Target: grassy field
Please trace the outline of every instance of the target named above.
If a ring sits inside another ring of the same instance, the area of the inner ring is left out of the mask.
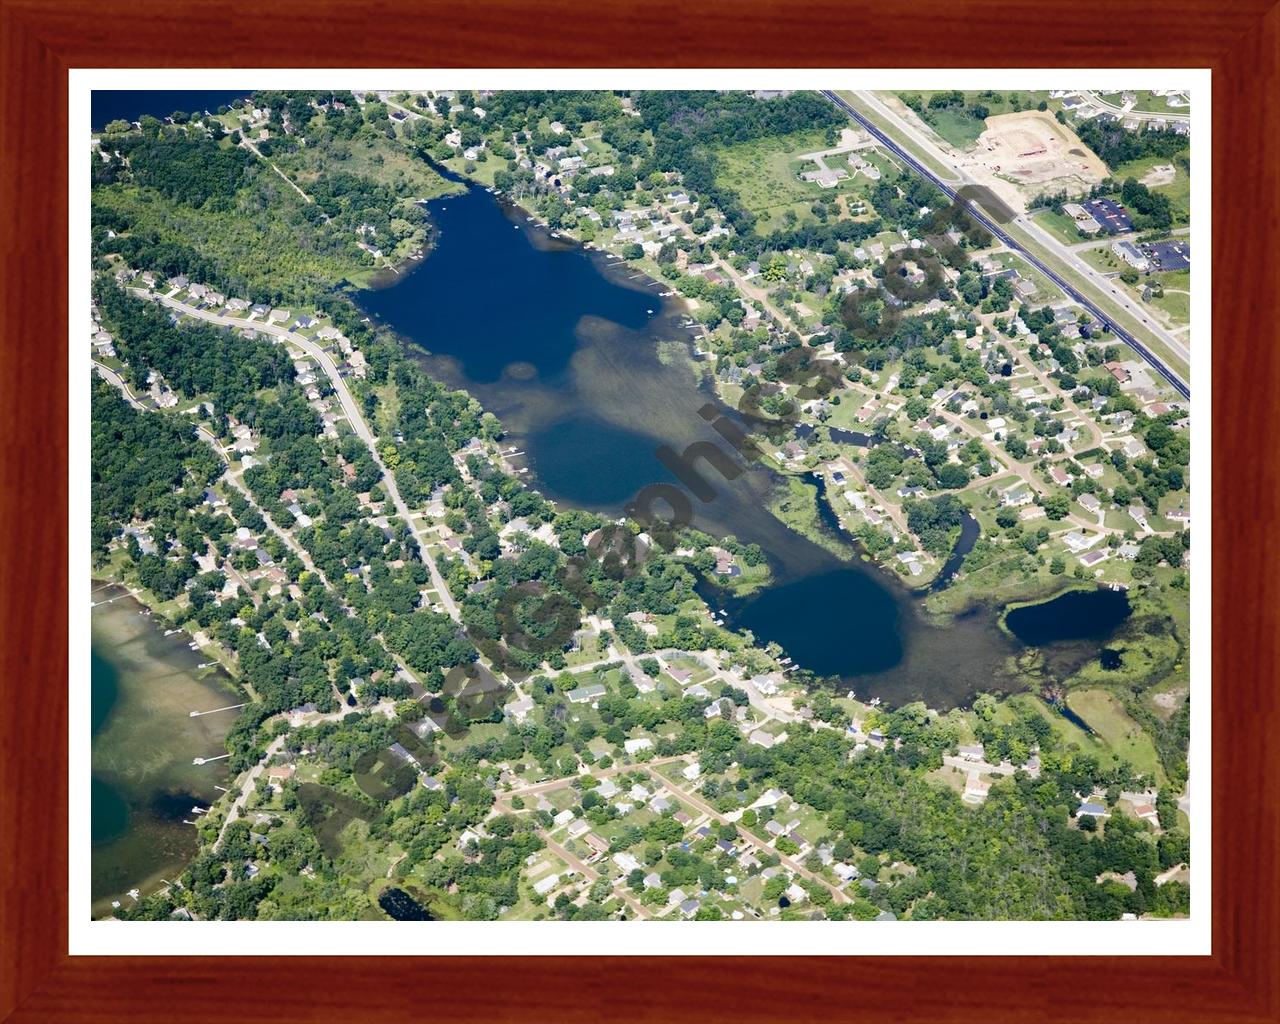
[[[1034,282],[1037,286],[1037,291],[1028,300],[1038,306],[1065,298],[1060,289],[1019,255],[1011,252],[1002,252],[995,255],[994,259],[1004,267],[1016,269],[1021,278]]]
[[[1177,159],[1172,157],[1148,157],[1123,164],[1116,168],[1113,177],[1119,182],[1131,177],[1141,182],[1156,166],[1174,165],[1174,179],[1166,184],[1148,186],[1153,191],[1168,196],[1172,205],[1175,227],[1189,223],[1190,200],[1190,177],[1188,172],[1178,165]]]
[[[1049,723],[1060,745],[1068,749],[1072,747],[1105,759],[1108,753],[1097,737],[1090,735],[1036,695],[1029,693],[1014,694],[998,706],[994,719],[998,723],[1008,723],[1014,721],[1019,713],[1034,710]]]
[[[1065,243],[1073,245],[1088,240],[1088,236],[1082,235],[1077,228],[1074,220],[1065,214],[1048,209],[1044,209],[1035,213],[1035,222],[1056,238]]]
[[[1157,96],[1150,90],[1134,90],[1133,94],[1136,101],[1132,111],[1139,112],[1186,114],[1190,111],[1188,106],[1175,107],[1169,104],[1167,97]],[[1098,97],[1108,103],[1118,106],[1123,106],[1123,94],[1119,92],[1097,93]]]
[[[1138,772],[1150,775],[1163,785],[1164,777],[1155,748],[1149,736],[1129,717],[1120,701],[1106,690],[1091,689],[1070,693],[1067,699],[1069,707],[1092,728],[1118,757],[1129,762]]]
[[[919,95],[927,107],[923,120],[943,139],[954,147],[965,149],[972,147],[986,127],[986,121],[975,118],[970,111],[971,105],[979,103],[987,108],[990,116],[1014,112],[1015,108],[1011,100],[1015,96],[1019,98],[1018,110],[1035,109],[1042,100],[1048,104],[1048,108],[1051,113],[1060,106],[1059,101],[1050,101],[1048,91],[1025,91],[1006,93],[983,94],[981,100],[977,91],[964,92],[966,107],[950,107],[931,110],[926,105],[936,91],[922,91],[911,95]],[[899,93],[900,98],[909,93]]]
[[[1158,311],[1170,326],[1182,326],[1190,323],[1190,271],[1171,271],[1166,273],[1143,276],[1135,286],[1123,285],[1136,298],[1141,300],[1145,286],[1158,283],[1164,287],[1166,293],[1162,296],[1149,298],[1145,303]]]
[[[1114,254],[1108,244],[1097,247],[1079,250],[1078,255],[1091,266],[1105,273],[1118,272],[1123,269],[1124,265]]]
[[[1173,323],[1181,325],[1190,323],[1190,295],[1182,293],[1166,291],[1163,297],[1151,299],[1152,304],[1167,314]]]
[[[1164,297],[1152,300],[1152,304],[1167,313],[1175,323],[1185,324],[1190,322],[1190,270],[1172,271],[1156,275],[1153,279],[1158,280],[1165,292]]]
[[[861,175],[844,179],[831,189],[798,179],[798,172],[813,165],[798,160],[799,155],[829,148],[823,132],[813,131],[765,138],[719,150],[718,184],[735,192],[744,206],[760,218],[759,230],[765,232],[781,226],[786,212],[791,210],[799,220],[814,219],[810,209],[815,200],[829,201],[840,195],[865,192],[871,182]],[[827,167],[850,170],[846,157],[832,157]]]
[[[304,190],[322,175],[337,169],[387,184],[399,194],[425,199],[458,192],[460,187],[439,175],[424,161],[411,154],[400,144],[384,138],[359,136],[355,139],[332,143],[327,147],[305,147],[290,155],[272,157],[273,161],[298,182]]]
[[[967,571],[942,591],[929,595],[925,602],[926,609],[932,614],[946,616],[960,613],[980,602],[987,602],[997,607],[1013,602],[1045,600],[1062,586],[1062,577],[1050,575],[1046,566],[1038,566],[1034,572],[1026,572],[1023,567],[1028,563],[1035,565],[1034,560],[1025,559],[1025,552],[1018,549],[972,572]],[[980,523],[984,516],[978,515]]]
[[[787,526],[823,547],[843,557],[853,557],[855,553],[851,547],[835,538],[823,525],[820,519],[817,504],[817,488],[795,476],[788,476],[786,490],[779,488],[770,506],[770,510]]]

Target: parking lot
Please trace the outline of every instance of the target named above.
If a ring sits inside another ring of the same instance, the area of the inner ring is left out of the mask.
[[[1125,207],[1116,201],[1105,198],[1097,198],[1082,204],[1085,208],[1110,236],[1131,230],[1132,222],[1129,214]]]
[[[1171,240],[1145,244],[1140,247],[1149,260],[1153,271],[1168,271],[1187,270],[1190,266],[1190,242],[1182,240]]]

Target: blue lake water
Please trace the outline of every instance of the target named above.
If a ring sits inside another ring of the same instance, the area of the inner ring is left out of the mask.
[[[436,231],[437,252],[449,253],[449,259],[430,259],[428,267],[414,276],[414,288],[392,288],[367,294],[365,305],[391,323],[418,316],[424,304],[432,309],[430,346],[458,358],[462,375],[475,384],[493,384],[509,373],[520,377],[532,367],[541,381],[562,381],[579,343],[575,331],[582,317],[598,317],[635,332],[644,329],[660,305],[652,295],[617,285],[600,274],[576,247],[538,236],[542,244],[537,248],[517,232],[535,230],[522,215],[499,204],[483,189],[472,189],[428,205]],[[555,296],[573,296],[572,301],[548,301]]]
[[[116,120],[137,121],[144,113],[162,119],[178,111],[190,114],[207,110],[216,111],[219,106],[230,105],[233,100],[249,96],[253,89],[236,90],[93,90],[91,97],[91,128],[96,131],[102,130],[109,121]]]
[[[709,402],[727,415],[694,355],[682,308],[660,294],[668,286],[648,280],[618,261],[552,237],[517,208],[479,187],[427,204],[436,235],[428,257],[388,286],[359,293],[360,305],[403,337],[434,376],[471,393],[502,421],[527,460],[533,484],[556,501],[616,516],[645,485],[677,480],[655,453],[664,445],[678,454],[697,441],[731,450],[702,414]],[[771,587],[740,600],[705,582],[698,587],[712,608],[726,611],[730,625],[751,630],[757,640],[779,642],[798,665],[895,704],[919,698],[941,708],[963,702],[976,692],[1018,685],[1008,672],[1020,644],[997,627],[997,609],[977,608],[940,627],[923,614],[920,596],[895,577],[853,556],[843,558],[784,526],[770,510],[781,483],[775,473],[739,461],[742,471],[728,479],[701,460],[694,469],[714,494],[709,501],[693,500],[696,528],[762,545],[776,576]],[[962,534],[961,555],[978,536],[972,520]],[[833,535],[840,529],[828,514],[823,518]],[[850,443],[871,443],[860,434]]]

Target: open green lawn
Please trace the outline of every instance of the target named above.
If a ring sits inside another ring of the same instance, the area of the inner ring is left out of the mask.
[[[1172,165],[1174,169],[1174,176],[1172,181],[1166,184],[1150,185],[1151,190],[1168,196],[1173,208],[1175,226],[1189,224],[1190,196],[1190,175],[1179,162],[1178,155],[1173,157],[1148,157],[1128,162],[1117,167],[1112,176],[1119,182],[1132,177],[1140,182],[1151,173],[1154,167]]]
[[[1038,307],[1047,303],[1059,301],[1064,298],[1062,292],[1043,275],[1019,255],[1009,252],[1002,252],[995,255],[994,259],[1004,267],[1016,269],[1021,278],[1034,282],[1037,286],[1037,291],[1028,299],[1032,304]]]
[[[1165,294],[1161,297],[1151,299],[1151,304],[1166,313],[1175,324],[1190,324],[1190,270],[1174,271],[1153,275],[1149,280],[1158,281]]]
[[[831,201],[840,195],[865,193],[872,183],[863,174],[846,178],[830,189],[800,180],[797,173],[816,165],[798,160],[801,154],[829,149],[824,132],[810,131],[781,136],[773,136],[723,148],[718,151],[718,184],[735,192],[745,207],[760,218],[759,230],[766,232],[781,225],[787,211],[793,212],[799,220],[814,219],[810,208],[815,200]],[[850,171],[846,156],[830,158],[826,166]]]
[[[966,106],[929,109],[927,104],[936,91],[910,92],[921,97],[925,105],[924,119],[940,137],[955,147],[966,149],[974,144],[986,127],[986,121],[974,117],[970,111],[971,106],[979,103],[987,108],[990,116],[1014,112],[1015,108],[1011,101],[1015,96],[1019,99],[1018,110],[1035,109],[1042,99],[1048,104],[1048,110],[1052,112],[1060,107],[1059,101],[1049,101],[1048,91],[1015,91],[1010,93],[969,91],[964,93]],[[898,93],[901,98],[909,93]]]
[[[1124,264],[1115,256],[1109,245],[1101,245],[1096,247],[1078,250],[1077,255],[1094,268],[1105,273],[1116,273],[1123,269]]]
[[[1150,775],[1162,783],[1164,777],[1154,745],[1148,735],[1130,718],[1120,701],[1108,691],[1099,688],[1071,692],[1067,699],[1069,707],[1089,725],[1118,757],[1131,763],[1136,771]]]
[[[1186,292],[1166,290],[1164,296],[1150,299],[1152,305],[1166,313],[1172,323],[1181,325],[1190,323],[1190,295]]]
[[[1141,301],[1146,286],[1159,284],[1165,291],[1163,296],[1154,296],[1144,301],[1150,306],[1164,314],[1170,324],[1177,326],[1190,324],[1190,271],[1171,271],[1166,273],[1144,275],[1136,285],[1123,285],[1128,291]]]
[[[1032,707],[1048,721],[1060,744],[1068,748],[1076,747],[1083,751],[1099,753],[1100,741],[1093,737],[1037,696],[1030,694],[1019,694],[1010,699],[1009,704],[1013,707]]]
[[[1078,229],[1074,220],[1065,214],[1048,209],[1043,209],[1035,213],[1035,222],[1055,237],[1067,244],[1076,244],[1089,240],[1089,236],[1082,234]]]
[[[1132,111],[1139,112],[1187,114],[1190,108],[1186,106],[1170,106],[1167,97],[1158,96],[1149,90],[1134,90],[1133,94],[1136,101]],[[1119,92],[1097,93],[1098,97],[1108,103],[1118,106],[1123,106],[1123,93]]]

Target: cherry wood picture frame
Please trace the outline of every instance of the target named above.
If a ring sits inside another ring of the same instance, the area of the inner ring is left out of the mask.
[[[1278,522],[1277,231],[1280,227],[1280,7],[1266,1],[916,0],[911,5],[822,0],[688,4],[561,0],[536,3],[416,4],[281,0],[269,4],[96,0],[0,0],[0,228],[4,265],[0,283],[0,691],[0,1021],[185,1021],[626,1020],[1106,1021],[1280,1021],[1279,889],[1280,761],[1276,755],[1279,630],[1275,532]],[[67,510],[68,68],[163,67],[1209,67],[1212,71],[1214,351],[1212,389],[1216,472],[1213,487],[1213,952],[1208,957],[810,957],[801,958],[637,957],[69,957],[67,950],[67,523],[83,522],[87,509]]]

